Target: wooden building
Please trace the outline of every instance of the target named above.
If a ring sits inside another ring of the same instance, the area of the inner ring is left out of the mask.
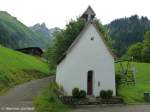
[[[35,56],[37,56],[41,57],[43,53],[43,50],[41,48],[37,47],[29,47],[25,48],[17,49],[16,50],[21,52],[27,54]]]

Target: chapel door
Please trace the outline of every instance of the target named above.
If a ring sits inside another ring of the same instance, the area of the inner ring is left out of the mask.
[[[93,71],[88,71],[87,78],[87,95],[92,95],[93,93]]]

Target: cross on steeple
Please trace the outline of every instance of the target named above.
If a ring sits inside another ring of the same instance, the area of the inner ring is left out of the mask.
[[[81,17],[83,18],[88,22],[92,21],[96,14],[95,13],[91,7],[92,6],[88,6],[88,7],[84,13],[83,13]]]

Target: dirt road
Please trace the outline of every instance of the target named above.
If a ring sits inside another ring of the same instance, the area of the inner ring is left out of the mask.
[[[9,90],[4,96],[0,96],[0,112],[35,112],[34,109],[33,104],[33,100],[41,91],[41,90],[50,84],[55,78],[56,77],[48,77],[46,78],[40,79],[31,81],[21,85],[17,86],[14,88]]]

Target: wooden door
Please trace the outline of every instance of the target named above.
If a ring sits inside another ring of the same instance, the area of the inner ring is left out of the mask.
[[[88,71],[87,78],[87,95],[92,95],[93,93],[93,71]]]

